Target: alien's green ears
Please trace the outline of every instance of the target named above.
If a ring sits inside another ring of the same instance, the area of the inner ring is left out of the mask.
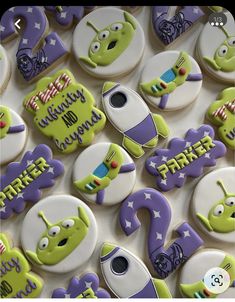
[[[90,223],[89,219],[85,211],[82,207],[78,207],[78,215],[81,220],[85,223],[88,228],[90,224]]]
[[[209,65],[214,69],[216,70],[220,70],[221,68],[215,61],[215,60],[208,57],[203,57],[203,58],[208,64]]]
[[[125,21],[131,24],[134,30],[136,29],[136,25],[134,20],[132,16],[127,12],[124,12],[124,17]]]
[[[197,217],[206,228],[208,231],[213,231],[213,229],[210,224],[209,220],[204,216],[198,213],[196,215]]]
[[[97,66],[97,64],[92,61],[89,57],[85,57],[81,56],[83,57],[78,58],[86,64],[92,67],[92,68],[96,68]]]
[[[26,251],[26,256],[33,262],[39,265],[40,265],[44,264],[39,260],[37,255],[35,255],[37,254],[31,251],[26,250],[28,251]]]

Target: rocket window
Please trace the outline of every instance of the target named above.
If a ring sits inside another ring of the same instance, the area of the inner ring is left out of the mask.
[[[110,99],[110,104],[115,108],[119,108],[123,107],[126,103],[127,102],[127,98],[125,94],[121,92],[117,92],[113,94]]]
[[[117,256],[119,257],[116,257],[112,260],[111,264],[111,268],[114,274],[123,274],[127,271],[128,267],[128,262],[126,258],[121,256]]]

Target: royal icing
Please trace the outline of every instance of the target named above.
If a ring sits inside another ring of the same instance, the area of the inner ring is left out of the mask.
[[[231,149],[235,149],[235,87],[231,87],[223,90],[218,96],[218,100],[213,103],[209,108],[207,112],[207,118],[215,125],[219,126],[218,132],[219,136],[224,143]]]
[[[15,19],[20,18],[24,19],[26,25],[23,31],[22,37],[19,43],[18,50],[16,54],[17,66],[20,72],[26,81],[31,81],[45,72],[55,64],[59,60],[67,54],[67,51],[59,36],[54,31],[45,37],[44,37],[47,30],[48,22],[45,13],[37,6],[18,6],[8,9],[2,16],[0,25],[1,29],[0,33],[1,35],[1,41],[5,42],[15,36],[17,32],[15,25]],[[34,49],[41,42],[43,38],[45,38],[45,45],[35,53]]]
[[[0,71],[1,69],[0,76],[0,95],[2,94],[7,85],[7,83],[10,77],[10,63],[6,52],[2,45],[0,45]]]
[[[34,204],[41,198],[41,189],[53,186],[55,182],[54,179],[63,173],[64,170],[63,165],[60,161],[52,159],[52,150],[46,145],[40,144],[32,151],[27,151],[20,162],[13,162],[8,165],[5,174],[1,175],[0,180],[0,219],[8,219],[13,213],[21,213],[24,209],[27,202]]]
[[[117,130],[122,133],[124,137],[122,144],[128,151],[132,155],[137,158],[141,157],[144,153],[143,147],[150,148],[156,147],[159,135],[165,138],[169,135],[169,129],[165,121],[161,115],[151,113],[148,107],[142,98],[133,90],[118,83],[110,82],[106,82],[103,87],[102,94],[102,103],[106,114],[110,121]]]
[[[79,83],[77,83],[72,73],[67,70],[61,70],[51,77],[43,78],[38,82],[35,90],[27,95],[24,100],[24,105],[27,111],[28,111],[34,115],[34,122],[41,132],[48,137],[52,138],[58,150],[63,153],[70,153],[76,150],[78,146],[85,146],[90,145],[94,137],[94,134],[102,130],[105,124],[106,118],[102,111],[101,111],[94,106],[95,101],[93,96],[86,87]]]
[[[87,273],[80,277],[81,278],[73,277],[70,281],[67,289],[62,288],[58,288],[54,290],[52,294],[52,298],[111,298],[109,293],[104,289],[99,287],[99,278],[97,274],[93,273]]]
[[[0,106],[0,139],[1,149],[0,164],[6,163],[12,160],[20,154],[24,147],[27,139],[27,129],[26,125],[23,120],[16,112],[9,108],[5,106]]]
[[[106,7],[97,9],[90,13],[81,20],[75,29],[73,36],[73,50],[78,62],[84,70],[93,75],[98,77],[105,78],[115,77],[128,72],[136,66],[142,57],[145,42],[143,30],[137,20],[127,12],[113,7]],[[83,43],[79,43],[82,39]]]
[[[223,26],[213,26],[208,22],[204,27],[199,37],[197,44],[197,51],[198,57],[203,67],[207,70],[209,74],[219,80],[234,84],[235,74],[235,24],[233,16],[230,12],[227,11],[222,13],[227,17],[227,23]]]
[[[35,298],[39,296],[41,292],[43,287],[43,283],[41,279],[35,274],[30,270],[30,266],[26,258],[18,248],[13,248],[10,243],[6,235],[0,232],[0,254],[1,258],[0,267],[0,275],[1,279],[0,284],[0,292],[1,298]]]
[[[184,51],[178,52],[180,51],[165,51],[158,54],[151,58],[146,64],[142,72],[139,86],[141,93],[146,101],[155,107],[165,110],[176,110],[185,107],[194,101],[197,97],[200,91],[202,84],[202,74],[199,66],[193,58]]]
[[[155,155],[147,159],[145,166],[148,172],[156,177],[156,186],[163,191],[169,191],[175,187],[179,188],[184,185],[188,176],[195,178],[200,176],[203,172],[203,167],[216,166],[216,159],[224,156],[226,152],[226,148],[223,143],[214,139],[214,131],[212,127],[208,125],[203,125],[196,130],[194,129],[189,129],[186,134],[184,139],[174,138],[168,143],[168,149],[158,149],[155,151]]]
[[[234,287],[235,275],[235,259],[233,256],[226,253],[224,251],[212,249],[204,249],[199,252],[190,258],[183,268],[181,273],[180,280],[180,291],[184,297],[193,298],[229,298],[234,297],[234,293],[235,289]],[[198,265],[201,263],[202,265]]]
[[[184,6],[179,10],[169,19],[169,13],[172,7],[168,6],[152,6],[152,26],[155,34],[161,41],[164,45],[168,45],[172,43],[186,31],[191,28],[193,24],[197,22],[204,14],[202,10],[197,6]]]
[[[197,185],[194,192],[192,200],[192,211],[195,220],[202,229],[205,232],[216,239],[233,243],[235,234],[235,191],[234,187],[235,169],[233,166],[220,169],[216,169],[202,178]]]
[[[84,198],[89,201],[104,205],[112,205],[120,202],[126,198],[131,192],[134,186],[136,178],[135,164],[132,159],[122,147],[112,143],[99,143],[89,147],[80,154],[75,162],[73,170],[73,183],[75,187]]]
[[[53,195],[55,196],[46,197],[29,210],[24,219],[21,232],[21,239],[23,250],[30,261],[38,266],[42,269],[50,272],[59,273],[65,273],[77,268],[86,262],[91,256],[95,248],[97,237],[97,227],[95,218],[92,212],[84,202],[70,195]]]
[[[137,216],[138,209],[144,208],[148,210],[150,215],[150,228],[148,234],[148,255],[154,269],[162,280],[167,277],[182,265],[203,243],[202,239],[200,237],[196,232],[187,222],[183,222],[176,230],[178,237],[168,248],[164,248],[167,233],[171,219],[171,208],[166,198],[159,192],[151,188],[147,188],[138,191],[130,195],[122,204],[119,217],[121,226],[126,235],[129,235],[135,232],[141,225],[141,224]]]
[[[122,247],[112,244],[108,243],[104,243],[101,250],[101,254],[100,258],[101,264],[101,269],[106,282],[109,287],[115,295],[119,298],[171,298],[171,294],[165,282],[162,280],[152,278],[147,268],[143,262],[128,250]]]

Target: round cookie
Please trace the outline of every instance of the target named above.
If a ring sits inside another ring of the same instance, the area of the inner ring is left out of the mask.
[[[164,110],[178,110],[192,103],[197,97],[200,91],[202,84],[202,74],[199,66],[193,58],[184,51],[175,51],[165,51],[157,54],[148,61],[143,70],[141,75],[139,87],[142,94],[145,100],[155,107]]]
[[[11,70],[10,69],[10,63],[6,52],[2,45],[0,43],[0,71],[1,69],[0,76],[0,94],[2,94],[7,85],[8,81],[10,77]]]
[[[1,165],[8,162],[12,160],[20,154],[24,147],[26,142],[27,136],[27,130],[25,122],[23,120],[16,112],[9,108],[4,106],[0,106],[0,140],[1,150],[0,163]]]
[[[235,275],[235,258],[231,255],[225,253],[224,251],[212,249],[204,249],[199,252],[191,257],[187,262],[182,269],[180,279],[180,287],[181,293],[184,297],[193,298],[229,298],[234,297],[235,291],[234,285]]]
[[[73,183],[76,188],[84,198],[90,202],[105,205],[112,205],[121,202],[130,194],[134,186],[136,178],[135,164],[132,159],[124,149],[116,144],[110,143],[99,143],[94,145],[93,145],[83,151],[78,157],[74,164],[73,177]]]
[[[215,170],[208,174],[200,180],[195,189],[192,201],[192,210],[195,221],[198,223],[203,230],[207,234],[216,239],[229,242],[234,243],[235,233],[235,192],[234,187],[235,171],[235,167],[227,167]]]
[[[231,13],[227,11],[222,12],[227,18],[227,23],[222,27],[213,26],[208,22],[204,27],[198,39],[196,47],[197,55],[198,59],[201,64],[210,75],[217,80],[222,81],[229,83],[234,83],[235,75],[235,24],[234,19]]]
[[[81,67],[90,74],[96,77],[109,79],[115,77],[128,73],[138,64],[143,54],[145,43],[144,32],[136,18],[125,11],[112,7],[106,7],[97,9],[90,13],[82,19],[75,29],[73,35],[73,50],[76,58]]]
[[[80,200],[70,195],[53,195],[45,198],[29,210],[24,219],[21,232],[21,242],[24,251],[29,260],[43,270],[55,273],[65,273],[73,270],[79,267],[91,257],[95,247],[97,239],[97,227],[95,218],[92,212],[86,204]]]

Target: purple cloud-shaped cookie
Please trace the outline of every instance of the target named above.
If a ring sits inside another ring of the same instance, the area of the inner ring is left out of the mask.
[[[168,149],[158,149],[155,151],[155,155],[147,159],[145,165],[148,172],[156,177],[156,183],[159,189],[163,191],[168,191],[175,187],[179,188],[183,186],[188,176],[195,178],[200,176],[203,172],[203,168],[207,166],[212,166],[216,165],[216,159],[225,155],[226,151],[226,147],[222,142],[214,140],[214,131],[212,127],[208,125],[203,125],[196,130],[194,129],[189,129],[186,134],[184,139],[177,138],[173,138],[169,143]]]
[[[13,212],[18,213],[22,212],[26,206],[26,202],[35,203],[41,198],[41,189],[53,186],[56,181],[53,180],[64,172],[64,165],[58,160],[52,159],[52,150],[46,145],[40,143],[32,152],[30,151],[26,152],[21,162],[13,162],[8,165],[6,170],[6,174],[0,177],[0,219],[6,219],[11,216]]]
[[[88,273],[84,275],[79,279],[75,277],[71,279],[67,289],[61,288],[55,289],[52,294],[52,298],[110,298],[110,294],[105,290],[101,288],[99,288],[99,280],[98,276],[94,273]]]

